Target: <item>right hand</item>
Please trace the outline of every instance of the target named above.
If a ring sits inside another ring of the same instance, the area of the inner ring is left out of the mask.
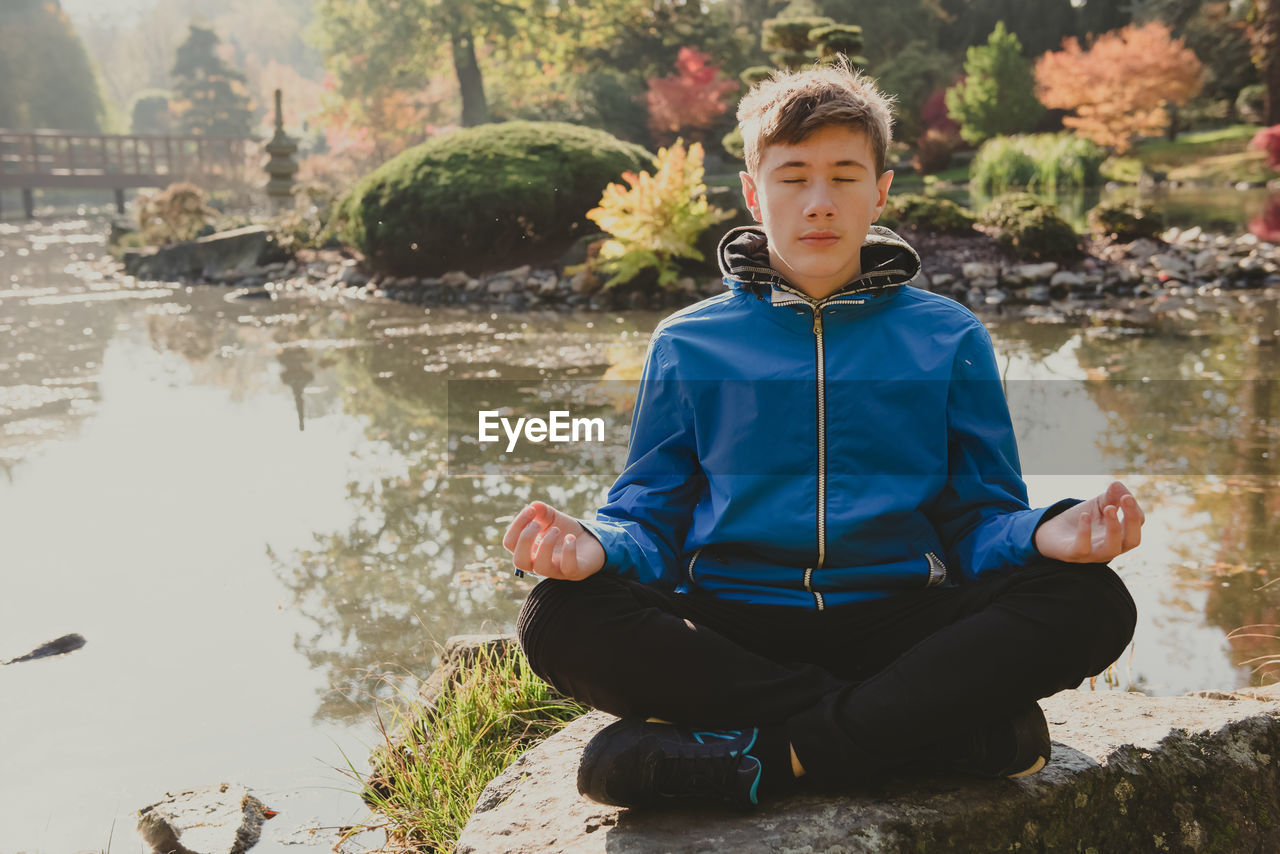
[[[517,569],[549,578],[575,581],[584,579],[604,568],[605,554],[600,542],[575,519],[542,502],[533,502],[520,511],[510,524],[503,538],[503,545],[512,555],[512,562]]]

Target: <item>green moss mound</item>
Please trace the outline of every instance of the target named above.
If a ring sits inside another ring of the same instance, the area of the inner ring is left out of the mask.
[[[972,232],[975,220],[971,214],[952,200],[917,194],[891,195],[879,223],[891,228],[907,227],[931,234],[966,234]]]
[[[981,216],[979,222],[992,231],[998,242],[1020,258],[1027,259],[1068,261],[1081,255],[1079,237],[1068,223],[1060,217],[1055,207],[1025,193],[1008,193],[995,198]]]
[[[585,214],[598,205],[604,188],[627,171],[652,169],[652,156],[641,147],[621,141],[605,132],[566,123],[517,121],[464,129],[409,149],[360,180],[337,204],[332,227],[341,239],[359,249],[376,269],[402,275],[428,275],[458,269],[474,273],[546,261],[571,245],[583,232],[596,230]]]
[[[1097,236],[1110,238],[1119,242],[1130,242],[1142,238],[1158,238],[1164,229],[1163,216],[1152,206],[1135,199],[1133,200],[1117,200],[1102,202],[1088,212],[1087,221],[1091,233]]]

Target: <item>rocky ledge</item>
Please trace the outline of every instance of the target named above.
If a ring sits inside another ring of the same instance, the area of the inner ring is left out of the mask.
[[[1191,308],[1197,298],[1280,286],[1280,247],[1249,234],[1232,238],[1192,229],[1169,229],[1160,240],[1143,239],[1127,243],[1092,240],[1084,257],[1070,264],[1013,260],[987,235],[949,237],[903,232],[922,254],[925,272],[916,283],[964,303],[976,311],[1061,320],[1111,309],[1133,312],[1140,322],[1147,314]],[[261,229],[245,229],[167,248],[155,254],[130,253],[125,270],[139,284],[151,281],[218,284],[273,295],[309,290],[355,298],[381,297],[423,305],[468,305],[526,309],[579,309],[598,310],[671,308],[724,291],[719,275],[686,276],[671,290],[629,285],[602,291],[600,281],[586,271],[567,276],[560,267],[523,267],[480,275],[457,271],[429,277],[380,275],[367,270],[361,260],[342,250],[303,250],[293,259],[283,259],[262,241]]]
[[[575,787],[576,766],[584,743],[611,718],[598,712],[585,716],[521,757],[485,789],[456,849],[459,854],[554,851],[654,854],[661,852],[823,852],[958,851],[1187,852],[1280,850],[1280,691],[1273,689],[1231,694],[1207,692],[1167,699],[1112,692],[1064,692],[1043,702],[1054,742],[1054,758],[1042,773],[1017,781],[984,781],[948,776],[896,780],[834,794],[803,793],[768,805],[749,815],[709,808],[635,813],[594,804],[578,796]]]

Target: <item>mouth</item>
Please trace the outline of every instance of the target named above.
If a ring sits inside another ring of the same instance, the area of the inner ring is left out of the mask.
[[[828,246],[833,245],[838,242],[839,237],[835,235],[827,233],[828,234],[817,234],[805,236],[800,238],[800,242],[806,245],[813,246]]]

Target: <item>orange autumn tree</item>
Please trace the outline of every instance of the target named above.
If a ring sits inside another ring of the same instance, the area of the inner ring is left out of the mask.
[[[738,82],[719,77],[719,67],[708,62],[711,56],[688,46],[679,49],[676,65],[676,75],[648,79],[649,130],[660,144],[666,144],[682,134],[698,140],[728,108],[724,96],[738,89]]]
[[[1082,137],[1123,154],[1139,136],[1159,134],[1168,123],[1167,104],[1183,105],[1201,89],[1203,64],[1181,39],[1172,39],[1169,27],[1155,20],[1142,26],[1133,25],[1098,36],[1086,50],[1073,38],[1064,39],[1062,50],[1043,54],[1037,61],[1034,72],[1038,98],[1046,107],[1075,111],[1062,121]]]

